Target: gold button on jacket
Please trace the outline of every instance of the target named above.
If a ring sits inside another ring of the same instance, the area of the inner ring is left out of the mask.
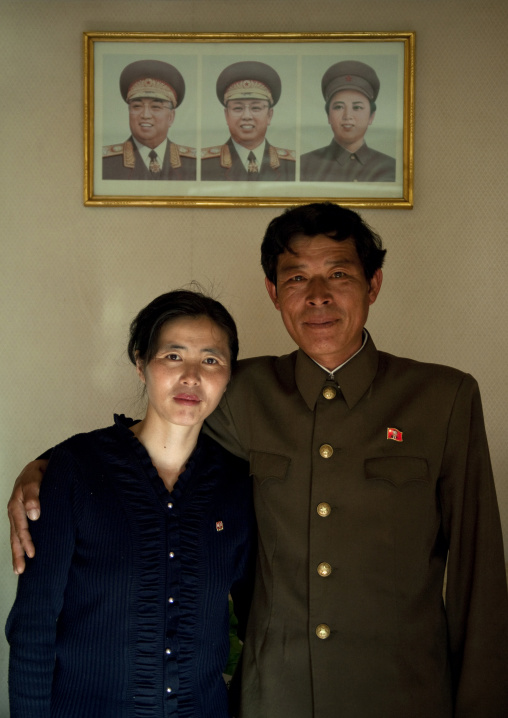
[[[326,562],[321,562],[318,566],[317,570],[319,575],[323,577],[326,577],[330,575],[332,571],[332,568],[330,564]]]
[[[320,456],[326,459],[330,458],[333,454],[333,447],[329,444],[322,444],[319,449]]]
[[[318,638],[323,639],[323,640],[328,638],[329,637],[331,632],[330,627],[326,624],[319,624],[316,628],[316,634]]]
[[[329,400],[334,399],[337,393],[336,388],[332,386],[326,386],[323,388],[322,395],[323,395],[325,399]]]
[[[326,517],[330,515],[331,511],[331,507],[329,503],[325,502],[320,502],[322,503],[319,503],[316,510],[317,510],[318,515],[322,517]]]

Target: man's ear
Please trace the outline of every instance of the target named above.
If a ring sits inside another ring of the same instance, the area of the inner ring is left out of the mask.
[[[276,309],[280,311],[280,305],[278,300],[277,293],[276,285],[270,281],[266,276],[265,279],[265,285],[269,295]]]
[[[377,269],[374,274],[370,281],[369,290],[368,292],[369,296],[369,304],[373,304],[376,300],[378,295],[381,288],[383,278],[383,274],[381,269]]]

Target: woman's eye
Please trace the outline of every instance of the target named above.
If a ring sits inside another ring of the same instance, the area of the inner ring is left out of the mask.
[[[180,359],[179,355],[175,354],[170,354],[166,357],[170,360],[173,361],[177,361]]]

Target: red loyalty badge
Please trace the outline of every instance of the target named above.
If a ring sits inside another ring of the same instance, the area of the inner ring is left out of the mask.
[[[216,524],[216,531],[222,531],[224,527],[223,526],[223,522],[221,521],[217,521]]]
[[[403,442],[403,436],[402,432],[395,428],[388,428],[387,431],[387,439],[392,440],[399,442]]]

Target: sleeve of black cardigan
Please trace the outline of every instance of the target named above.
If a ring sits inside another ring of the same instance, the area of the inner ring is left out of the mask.
[[[9,691],[11,715],[21,718],[48,718],[50,714],[51,689],[54,669],[57,620],[62,608],[68,573],[74,549],[73,497],[75,484],[76,470],[72,456],[64,448],[58,447],[53,451],[50,463],[44,477],[40,496],[42,509],[40,519],[30,523],[30,530],[37,545],[37,555],[32,559],[27,559],[26,571],[19,577],[16,599],[6,624],[6,635],[10,645],[9,678]]]

